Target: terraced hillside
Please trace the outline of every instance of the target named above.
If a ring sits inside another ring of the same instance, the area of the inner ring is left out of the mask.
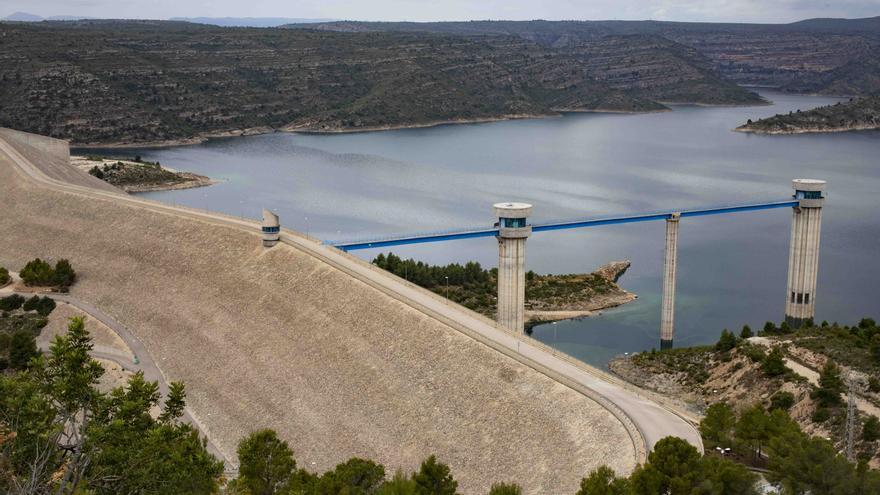
[[[711,69],[711,63],[697,51],[653,34],[612,36],[556,47],[509,35],[465,37],[440,34],[395,32],[342,33],[285,29],[237,29],[158,21],[83,21],[33,24],[0,23],[0,125],[70,139],[79,144],[135,143],[196,139],[203,136],[296,129],[318,131],[356,130],[552,114],[561,110],[647,111],[664,109],[662,102],[749,104],[760,102],[759,96],[720,79]]]
[[[635,21],[497,21],[418,23],[383,23],[335,22],[290,26],[299,28],[338,31],[373,31],[430,32],[471,36],[488,35],[511,35],[556,48],[568,47],[613,36],[635,35],[661,37],[691,48],[711,60],[713,68],[725,79],[739,84],[766,85],[797,91],[860,95],[880,91],[880,68],[875,62],[865,63],[880,51],[880,17],[862,19],[812,19],[789,24],[742,24]]]

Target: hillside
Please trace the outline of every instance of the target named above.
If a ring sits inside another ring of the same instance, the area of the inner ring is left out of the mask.
[[[361,130],[554,114],[564,110],[652,111],[665,109],[661,101],[715,104],[751,104],[762,102],[757,95],[718,78],[709,61],[694,50],[664,38],[650,35],[609,36],[556,48],[512,35],[467,37],[438,34],[390,32],[342,33],[287,29],[225,28],[168,21],[86,21],[78,22],[0,25],[0,125],[66,138],[78,144],[138,143],[197,140],[206,136],[289,130],[328,131]]]
[[[850,131],[855,130],[861,130],[880,129],[880,96],[874,96],[854,99],[849,102],[815,108],[810,110],[793,112],[785,115],[778,114],[774,116],[747,123],[737,128],[738,131],[771,134],[785,134]]]
[[[876,378],[880,365],[880,328],[873,319],[865,318],[856,326],[849,327],[836,324],[811,325],[793,332],[785,326],[777,328],[770,323],[760,337],[737,338],[730,334],[725,345],[723,336],[716,346],[695,347],[646,352],[618,358],[609,364],[611,369],[626,380],[676,399],[699,411],[719,402],[725,402],[740,412],[756,404],[786,410],[805,432],[829,439],[841,450],[845,442],[847,375],[852,379],[855,404],[859,417],[856,421],[854,450],[860,458],[870,460],[873,467],[880,466],[880,452],[876,438],[862,435],[862,423],[872,416],[880,416],[880,381]]]
[[[788,90],[835,94],[869,94],[880,90],[880,81],[844,89],[826,78],[828,72],[849,65],[847,80],[857,73],[859,79],[870,81],[880,76],[880,68],[873,65],[861,66],[863,60],[880,50],[880,17],[861,19],[811,19],[789,24],[744,24],[643,21],[478,21],[471,22],[395,23],[336,22],[293,26],[289,27],[338,31],[417,31],[464,35],[510,35],[536,42],[545,46],[562,47],[610,36],[640,35],[661,37],[692,48],[711,61],[713,68],[727,80],[741,84],[773,86]]]

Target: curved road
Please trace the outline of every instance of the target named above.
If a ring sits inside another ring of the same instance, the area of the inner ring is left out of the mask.
[[[638,462],[644,462],[647,450],[665,436],[679,436],[703,451],[701,438],[693,423],[694,418],[686,419],[687,414],[669,405],[661,405],[662,398],[637,389],[606,373],[561,354],[526,336],[507,331],[488,319],[466,310],[432,293],[407,282],[337,249],[326,246],[288,230],[282,230],[281,241],[320,259],[371,286],[509,356],[548,375],[596,400],[619,418],[629,431],[636,449]],[[260,227],[258,222],[206,211],[168,205],[120,193],[102,191],[51,179],[4,140],[0,138],[0,158],[5,156],[17,172],[25,178],[53,189],[90,198],[106,199],[157,212],[189,218],[246,231],[259,236]]]
[[[131,372],[143,372],[145,380],[157,382],[161,396],[166,398],[169,390],[167,380],[143,344],[123,325],[96,307],[71,295],[50,293],[40,293],[39,295],[49,297],[58,302],[69,304],[104,324],[123,340],[131,352],[132,357],[119,352],[94,351],[90,353],[93,358],[111,361],[119,365],[125,370]],[[216,457],[224,462],[227,473],[235,472],[234,465],[213,443],[203,427],[196,419],[187,408],[184,412],[182,420],[198,429],[207,440],[208,444],[208,450]],[[16,293],[25,297],[34,295],[33,293],[15,292],[9,287],[0,289],[0,297]]]

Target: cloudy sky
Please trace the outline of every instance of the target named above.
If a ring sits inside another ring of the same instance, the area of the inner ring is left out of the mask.
[[[43,16],[72,15],[111,18],[165,18],[179,16],[205,16],[331,18],[365,20],[405,20],[420,21],[486,19],[644,19],[696,21],[769,22],[787,22],[814,17],[864,17],[880,15],[880,0],[574,0],[271,0],[1,0],[0,17],[20,11]]]

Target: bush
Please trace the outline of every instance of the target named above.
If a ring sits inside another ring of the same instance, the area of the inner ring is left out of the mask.
[[[865,421],[863,425],[862,438],[865,441],[871,442],[880,439],[880,421],[876,416],[870,415]]]
[[[872,375],[869,379],[868,386],[869,391],[875,393],[880,392],[880,380],[877,378],[873,376]]]
[[[37,258],[26,264],[19,274],[27,286],[43,286],[52,285],[54,278],[54,271],[48,263],[38,258]]]
[[[38,258],[28,262],[21,272],[21,277],[27,286],[54,286],[65,289],[74,283],[76,278],[76,274],[70,263],[67,259],[60,259],[53,268],[45,261]]]
[[[11,278],[8,271],[5,267],[0,266],[0,286],[6,285],[6,284],[10,282]]]
[[[46,297],[42,297],[39,302],[36,311],[42,316],[48,316],[56,307],[56,302],[52,298]]]
[[[36,311],[40,301],[40,296],[34,295],[25,302],[21,308],[25,311]]]
[[[794,395],[792,393],[784,391],[780,391],[773,395],[770,403],[769,410],[779,409],[787,411],[794,405],[795,401]]]
[[[771,377],[783,375],[787,369],[784,363],[783,352],[777,347],[775,347],[767,354],[762,363],[762,369],[765,374]]]
[[[25,301],[24,297],[17,294],[13,294],[4,298],[0,299],[0,310],[7,311],[12,311],[18,309],[23,305]]]
[[[830,412],[827,408],[823,407],[818,407],[814,412],[811,418],[813,422],[818,423],[823,423],[830,418]]]
[[[9,366],[14,369],[21,370],[26,368],[31,359],[39,355],[34,336],[31,332],[20,330],[13,335],[10,345],[9,354]]]
[[[715,346],[715,349],[720,352],[726,352],[732,350],[737,345],[736,337],[733,333],[724,328],[719,339]]]

